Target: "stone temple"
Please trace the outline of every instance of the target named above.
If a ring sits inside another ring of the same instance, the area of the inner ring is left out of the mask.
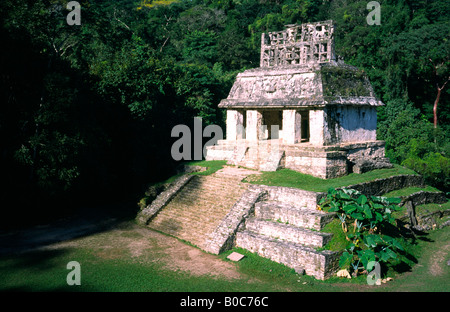
[[[372,169],[392,166],[385,157],[384,141],[376,140],[377,117],[376,108],[384,104],[376,98],[372,87],[365,72],[336,59],[334,48],[334,35],[335,27],[332,21],[325,21],[298,25],[287,25],[284,31],[262,33],[261,46],[260,67],[248,70],[238,74],[227,98],[220,102],[219,107],[226,109],[226,138],[207,148],[206,160],[226,160],[231,164],[264,171],[274,171],[281,168],[287,168],[307,174],[326,179],[342,176],[352,172],[361,173]]]

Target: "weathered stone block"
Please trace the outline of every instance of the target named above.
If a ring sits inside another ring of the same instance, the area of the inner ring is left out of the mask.
[[[398,190],[403,188],[416,186],[419,187],[425,187],[424,181],[422,176],[418,175],[397,175],[389,178],[377,179],[373,181],[352,185],[344,187],[350,189],[355,189],[368,196],[379,196],[390,192],[394,190]]]
[[[309,229],[297,227],[289,224],[285,224],[277,222],[254,218],[253,218],[246,221],[246,230],[263,235],[264,235],[306,246],[315,247],[322,247],[328,243],[332,236],[332,234],[309,230]]]
[[[337,271],[338,266],[339,252],[323,251],[316,251],[315,249],[271,238],[248,231],[243,231],[236,234],[236,246],[244,248],[261,256],[293,268],[304,268],[306,274],[311,275],[318,279],[323,280],[329,277]]]
[[[319,231],[334,218],[334,214],[329,214],[319,211],[297,208],[289,204],[271,201],[263,201],[257,203],[255,206],[255,217],[262,219],[270,219],[294,225],[300,227],[313,229]]]

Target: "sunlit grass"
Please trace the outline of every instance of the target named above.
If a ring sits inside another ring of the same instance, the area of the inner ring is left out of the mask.
[[[375,179],[391,177],[392,176],[404,174],[416,174],[414,171],[394,164],[394,168],[374,170],[366,173],[360,174],[352,173],[346,176],[332,179],[322,179],[288,169],[284,169],[272,172],[264,172],[259,175],[254,175],[247,178],[246,181],[251,183],[258,184],[278,186],[291,187],[299,188],[304,190],[320,192],[325,192],[330,188],[335,188],[371,181]]]

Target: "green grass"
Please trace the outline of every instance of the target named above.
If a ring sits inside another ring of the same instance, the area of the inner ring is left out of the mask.
[[[237,279],[227,279],[204,275],[195,276],[183,271],[170,270],[161,262],[142,263],[138,260],[130,258],[125,251],[118,250],[115,259],[102,259],[97,256],[98,251],[92,248],[71,248],[55,251],[44,251],[27,254],[21,257],[0,257],[0,275],[2,279],[0,290],[89,291],[210,291],[214,292],[231,291],[357,291],[365,290],[374,291],[411,291],[450,291],[448,282],[449,272],[448,266],[440,265],[444,276],[431,276],[427,270],[431,263],[431,255],[440,250],[440,245],[445,244],[449,241],[450,227],[441,230],[433,231],[423,239],[421,237],[406,249],[413,259],[417,259],[419,266],[407,267],[408,272],[401,274],[394,270],[388,272],[389,276],[394,276],[394,281],[380,287],[371,287],[366,284],[365,275],[351,280],[334,277],[324,281],[319,281],[309,276],[300,276],[292,269],[261,257],[244,249],[236,248],[217,256],[224,261],[231,252],[236,251],[245,255],[244,259],[234,264],[244,277]],[[399,166],[389,169],[377,170],[363,174],[351,174],[341,178],[326,180],[316,178],[286,169],[274,172],[265,172],[258,176],[252,176],[248,179],[250,183],[294,187],[312,191],[326,192],[329,188],[333,188],[370,181],[377,178],[384,178],[400,174],[416,174],[413,171]],[[341,229],[339,220],[335,219],[321,231],[334,234],[333,239],[321,249],[340,251],[344,249],[348,243]],[[71,260],[80,261],[82,269],[82,286],[67,286],[65,279],[68,271],[64,266]],[[224,167],[226,161],[194,161],[186,164],[208,167],[207,171],[192,173],[202,175],[211,174]],[[390,193],[389,196],[402,196],[422,190],[435,191],[431,186],[424,188],[409,188]],[[442,209],[450,209],[450,203],[442,205],[423,205],[418,207],[425,210]],[[172,182],[178,175],[160,183]],[[130,232],[129,237],[135,235]]]
[[[186,165],[196,166],[207,167],[206,171],[195,172],[191,174],[200,175],[209,175],[223,168],[224,165],[226,165],[227,161],[220,160],[217,160],[213,161],[194,161],[186,163]]]
[[[418,259],[418,264],[408,272],[394,275],[394,281],[379,287],[366,285],[365,276],[350,280],[334,277],[325,281],[320,281],[308,276],[299,276],[290,268],[258,256],[245,250],[236,248],[216,257],[229,262],[226,257],[232,250],[246,255],[243,259],[236,263],[232,262],[243,277],[238,279],[228,279],[208,275],[194,276],[185,271],[168,269],[163,261],[145,261],[144,256],[136,258],[130,257],[127,250],[119,247],[113,252],[101,245],[101,241],[115,240],[114,231],[103,233],[97,237],[85,237],[86,241],[97,239],[99,246],[82,246],[32,252],[21,255],[0,257],[0,291],[103,291],[107,292],[126,291],[177,292],[209,291],[213,292],[236,291],[252,292],[257,291],[322,291],[450,291],[449,279],[450,275],[450,267],[445,264],[450,256],[448,247],[446,253],[440,254],[442,245],[448,244],[450,237],[450,227],[430,232],[425,240],[417,240],[416,244],[411,246],[409,251]],[[70,270],[66,269],[67,263],[74,260],[81,264],[81,286],[68,286],[65,279]],[[107,257],[101,255],[105,250],[109,252]],[[152,256],[162,251],[154,250]]]
[[[328,233],[332,233],[333,235],[331,240],[323,247],[318,249],[319,250],[343,251],[347,246],[348,244],[345,234],[342,229],[340,220],[336,218],[331,222],[326,225],[321,231],[321,232]]]
[[[447,203],[441,204],[437,204],[433,203],[415,206],[415,209],[416,217],[419,217],[426,214],[438,211],[450,210],[450,201],[445,202]],[[400,218],[406,214],[406,206],[402,206],[398,211],[393,212],[393,216],[396,218]],[[388,195],[391,197],[395,197],[396,196]],[[424,191],[427,188],[423,188]],[[390,194],[394,192],[389,193]]]
[[[391,177],[391,176],[403,174],[416,174],[414,171],[394,164],[394,168],[374,170],[363,174],[357,174],[353,173],[343,177],[332,179],[322,179],[288,169],[284,169],[272,172],[264,172],[260,175],[253,175],[247,178],[246,181],[255,184],[260,184],[277,186],[294,187],[309,191],[321,192],[325,192],[330,188],[335,188],[371,181],[375,179]]]
[[[398,190],[393,191],[385,194],[382,196],[391,197],[396,197],[407,196],[420,191],[435,192],[440,192],[437,188],[430,186],[427,186],[423,187],[409,187]]]

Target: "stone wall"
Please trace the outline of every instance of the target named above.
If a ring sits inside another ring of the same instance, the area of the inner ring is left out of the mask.
[[[318,201],[326,194],[315,192],[302,190],[295,188],[286,187],[272,186],[260,185],[259,188],[265,192],[264,201],[277,201],[298,206],[301,207],[305,207],[309,209],[316,209]]]
[[[332,239],[332,234],[315,231],[305,228],[301,228],[293,225],[253,218],[247,220],[246,225],[246,230],[268,236],[276,237],[281,240],[288,241],[306,246],[319,247],[319,248],[324,246]]]
[[[228,160],[230,164],[237,165],[259,170],[265,170],[269,171],[265,165],[274,157],[278,159],[279,155],[285,155],[280,159],[279,166],[270,166],[275,170],[281,168],[285,168],[290,169],[324,179],[334,178],[346,175],[351,171],[353,166],[360,164],[354,169],[361,169],[356,173],[376,169],[387,168],[392,166],[384,156],[384,141],[379,141],[359,143],[339,144],[332,146],[294,145],[282,144],[276,140],[260,141],[260,142],[244,140],[232,141],[224,140],[220,140],[217,145],[208,147],[207,148],[206,160],[215,160],[219,159]],[[281,153],[273,153],[273,149],[279,149]],[[371,166],[367,167],[362,161],[366,162],[370,162]]]
[[[166,190],[159,194],[153,202],[138,213],[136,220],[138,224],[143,225],[147,224],[161,209],[165,207],[176,194],[195,176],[189,174],[185,174],[174,181]]]
[[[422,176],[418,175],[399,175],[393,177],[378,179],[369,182],[346,186],[345,188],[350,189],[355,189],[368,196],[380,196],[394,190],[398,190],[403,188],[416,186],[419,187],[425,187],[424,181]]]
[[[407,196],[401,196],[402,202],[411,201],[413,201],[412,202],[414,206],[432,203],[438,204],[442,204],[447,202],[448,201],[444,193],[442,192],[434,192],[421,191],[414,193]]]
[[[266,238],[248,231],[244,231],[237,234],[236,244],[244,248],[261,256],[295,269],[299,271],[303,269],[308,275],[311,275],[318,279],[323,280],[332,276],[339,268],[338,264],[340,253],[327,250],[317,251],[313,248],[306,247],[299,245],[294,245],[290,243],[272,238]]]
[[[291,148],[285,150],[285,157],[284,168],[290,169],[324,179],[334,178],[346,175],[348,172],[346,154],[345,152],[337,152],[313,151]]]
[[[334,105],[325,107],[325,112],[324,131],[325,135],[324,140],[324,145],[330,145],[338,143],[361,142],[370,142],[376,140],[377,114],[375,107],[365,106]]]

